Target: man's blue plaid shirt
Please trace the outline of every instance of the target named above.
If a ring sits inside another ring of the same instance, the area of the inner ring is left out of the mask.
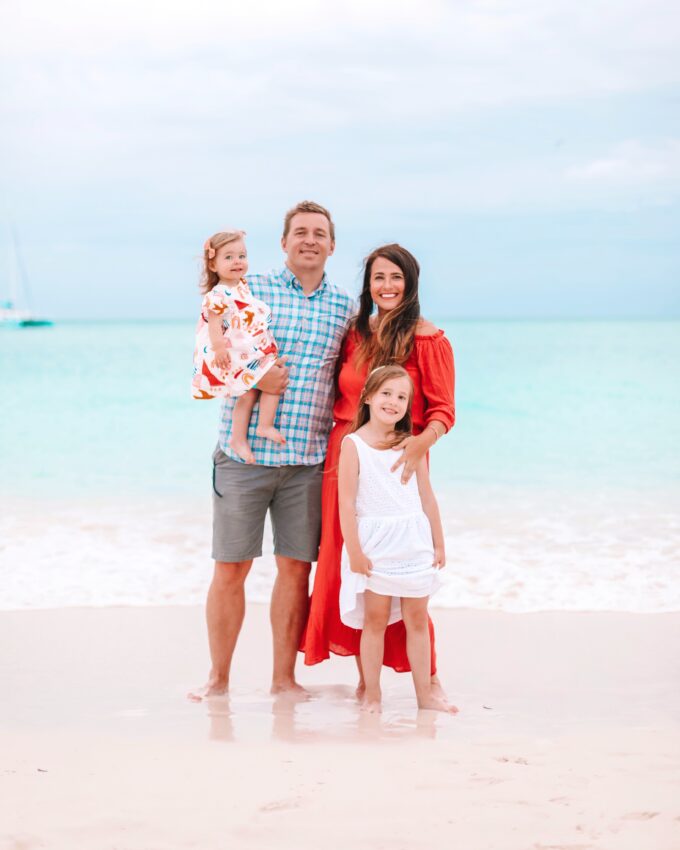
[[[268,466],[313,465],[325,460],[328,436],[331,429],[335,365],[349,321],[355,310],[354,301],[349,295],[329,282],[325,273],[319,286],[309,297],[305,295],[299,282],[288,268],[263,275],[248,275],[247,280],[254,296],[268,304],[272,315],[271,328],[279,349],[279,356],[288,355],[289,384],[279,403],[275,425],[288,441],[284,446],[256,436],[255,432],[259,410],[259,401],[253,412],[248,433],[248,439],[258,464]],[[223,401],[219,441],[222,450],[230,459],[241,460],[228,446],[231,433],[231,411],[236,400],[232,398]]]

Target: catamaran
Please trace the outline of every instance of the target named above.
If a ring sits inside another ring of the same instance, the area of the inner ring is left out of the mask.
[[[11,227],[13,253],[10,262],[9,289],[8,297],[0,302],[0,327],[24,327],[49,326],[53,324],[51,320],[36,316],[30,306],[30,291],[27,274],[22,261],[15,229]],[[17,307],[21,303],[26,304],[23,308]]]

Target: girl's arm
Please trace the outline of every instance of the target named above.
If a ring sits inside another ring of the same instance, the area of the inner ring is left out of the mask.
[[[215,354],[215,364],[221,369],[228,370],[231,363],[226,340],[224,335],[223,316],[212,311],[208,310],[208,332],[211,346]]]
[[[340,453],[338,472],[338,487],[340,523],[345,545],[350,562],[350,570],[369,576],[372,566],[370,561],[363,552],[359,540],[356,516],[356,498],[358,485],[359,467],[359,461],[357,449],[352,440],[343,440]]]
[[[417,483],[423,510],[429,521],[432,534],[434,553],[434,560],[433,565],[441,569],[446,564],[444,536],[438,504],[430,482],[426,459],[423,457],[416,468]]]

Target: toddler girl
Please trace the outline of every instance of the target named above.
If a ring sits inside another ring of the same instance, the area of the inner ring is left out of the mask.
[[[278,352],[275,340],[269,328],[271,314],[268,305],[253,296],[244,277],[248,269],[247,254],[243,231],[231,230],[216,233],[205,242],[201,286],[204,296],[201,315],[197,326],[192,387],[193,398],[238,397],[232,412],[232,435],[229,447],[246,463],[256,462],[246,436],[254,404],[259,396],[260,402],[257,435],[283,444],[286,440],[273,425],[280,396],[249,389],[277,362]]]
[[[411,433],[411,407],[413,388],[409,375],[400,365],[385,365],[371,372],[362,391],[357,416],[342,444],[338,472],[340,522],[344,539],[341,566],[340,614],[342,622],[352,628],[361,629],[360,654],[366,687],[362,708],[370,712],[380,712],[380,675],[384,650],[384,633],[388,625],[403,619],[407,635],[407,651],[419,707],[455,713],[457,709],[431,691],[430,646],[427,605],[429,596],[440,586],[439,570],[445,566],[444,537],[437,503],[430,484],[426,458],[421,459],[414,476],[405,484],[401,483],[401,471],[391,472],[395,453],[390,449]]]

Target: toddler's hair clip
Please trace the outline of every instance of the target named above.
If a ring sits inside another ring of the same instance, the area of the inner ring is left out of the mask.
[[[208,259],[212,259],[216,256],[216,251],[212,246],[209,238],[204,244],[204,250],[206,253]]]

